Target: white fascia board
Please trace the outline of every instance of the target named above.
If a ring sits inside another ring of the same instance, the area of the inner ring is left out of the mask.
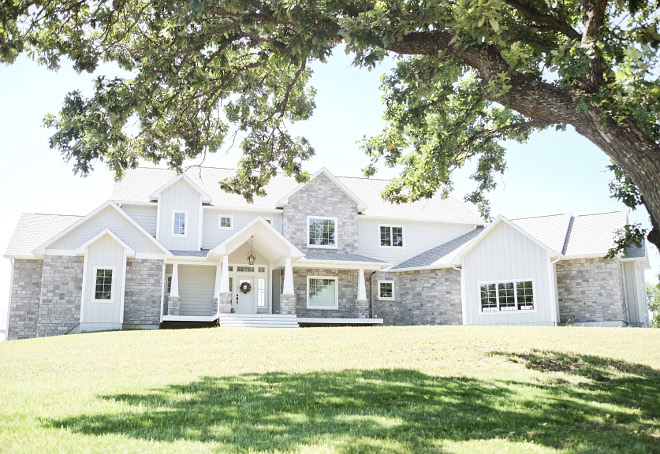
[[[458,266],[462,263],[462,259],[496,228],[500,223],[504,223],[511,227],[519,233],[545,250],[548,255],[552,257],[558,257],[562,255],[547,246],[539,240],[511,221],[502,215],[498,215],[496,219],[489,225],[464,248],[461,252],[456,255],[452,261],[453,264]]]
[[[202,208],[207,211],[218,211],[229,212],[233,211],[244,212],[253,212],[269,214],[282,214],[282,209],[270,208],[241,207],[239,206],[224,206],[208,205],[204,205]]]
[[[326,260],[310,260],[303,258],[292,263],[292,268],[309,268],[344,269],[373,269],[380,270],[392,266],[392,263],[374,262],[362,262],[348,261]]]
[[[120,206],[122,205],[139,206],[157,207],[157,202],[153,201],[149,202],[138,201],[118,200],[113,200],[113,202]]]
[[[256,224],[260,224],[288,249],[288,253],[291,258],[296,258],[303,257],[303,255],[298,248],[297,248],[262,217],[259,216],[214,248],[209,251],[206,257],[207,259],[211,259],[215,256],[222,256],[231,254],[234,250],[245,242],[251,235],[251,231]],[[239,242],[235,247],[230,247],[233,242]]]
[[[36,255],[45,254],[47,246],[55,242],[81,225],[109,206],[113,208],[118,213],[128,221],[154,244],[168,256],[172,255],[168,250],[155,239],[141,226],[120,208],[112,200],[108,200],[97,208],[68,227],[38,247],[32,252]]]
[[[38,257],[33,254],[7,254],[3,255],[3,258],[12,259],[36,259],[40,258]]]
[[[402,268],[388,270],[386,271],[395,273],[399,272],[420,271],[429,271],[439,269],[449,269],[454,267],[450,264],[437,265],[431,264],[432,265],[418,267]]]
[[[99,240],[105,236],[109,236],[115,241],[123,247],[126,255],[132,257],[136,255],[135,251],[109,229],[108,227],[79,247],[75,250],[76,254],[81,255],[85,254],[87,248],[91,245]]]
[[[282,207],[288,203],[290,197],[292,196],[308,184],[312,182],[315,178],[322,174],[326,176],[357,204],[358,211],[365,211],[368,207],[356,194],[351,191],[326,168],[323,167],[312,175],[307,183],[303,183],[297,186],[295,189],[278,201],[277,207]]]
[[[201,195],[202,199],[202,203],[211,203],[212,199],[209,195],[188,177],[184,174],[182,174],[172,179],[164,185],[155,191],[150,195],[150,200],[158,200],[162,192],[180,181],[183,181],[190,185],[191,187]]]
[[[371,220],[387,222],[418,222],[440,224],[465,225],[474,226],[474,228],[485,225],[483,222],[479,223],[463,221],[455,221],[432,219],[419,218],[405,217],[400,217],[382,216],[374,215],[358,214],[358,221],[361,219],[367,220]]]

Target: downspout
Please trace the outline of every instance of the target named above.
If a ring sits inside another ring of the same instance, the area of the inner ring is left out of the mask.
[[[459,271],[460,277],[461,298],[462,308],[462,317],[463,325],[467,325],[467,310],[465,298],[464,285],[463,281],[462,268],[458,268],[452,261],[452,268]]]
[[[374,286],[373,279],[374,275],[379,271],[373,271],[370,276],[370,308],[369,312],[370,318],[374,318]]]
[[[557,259],[553,261],[552,259],[550,262],[549,272],[550,274],[550,283],[552,286],[553,302],[555,305],[554,314],[553,318],[556,327],[559,323],[559,309],[558,292],[558,288],[555,269],[555,264],[561,260],[562,256],[558,255]]]

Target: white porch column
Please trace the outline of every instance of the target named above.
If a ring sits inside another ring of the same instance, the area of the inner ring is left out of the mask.
[[[366,290],[365,278],[363,269],[359,269],[358,276],[358,287],[357,292],[356,311],[359,318],[369,318],[369,303],[367,299]]]
[[[291,262],[291,258],[286,258],[285,263],[285,268],[283,288],[282,295],[294,295],[294,290],[293,275]]]
[[[170,298],[177,298],[179,297],[178,276],[178,263],[173,263],[172,279],[170,293]]]
[[[222,266],[219,293],[230,293],[231,291],[229,288],[229,278],[228,259],[228,255],[224,255],[222,261]]]
[[[222,265],[218,264],[216,267],[215,283],[214,292],[213,298],[219,298],[220,291],[221,285],[222,269]]]

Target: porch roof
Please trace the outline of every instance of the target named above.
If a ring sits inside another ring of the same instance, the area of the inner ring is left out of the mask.
[[[218,262],[224,256],[228,256],[237,249],[252,238],[254,249],[264,256],[268,260],[277,265],[285,259],[290,258],[296,260],[304,256],[298,249],[263,218],[259,216],[240,230],[230,237],[208,252],[207,259]]]
[[[330,267],[353,268],[369,268],[382,269],[391,266],[391,263],[361,255],[357,254],[343,253],[327,251],[308,251],[303,258],[297,261],[293,265],[298,268],[327,266]]]

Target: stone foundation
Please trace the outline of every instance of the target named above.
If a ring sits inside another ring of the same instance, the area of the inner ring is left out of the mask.
[[[8,318],[9,330],[7,334],[7,340],[16,340],[36,337],[39,314],[39,310],[41,290],[41,283],[43,267],[43,261],[39,260],[30,260],[14,259],[13,266]]]
[[[47,255],[44,260],[41,287],[39,314],[36,337],[42,337],[66,334],[77,326],[80,322],[80,315],[84,261],[84,257],[72,256],[57,256]]]
[[[231,313],[232,294],[229,292],[225,293],[220,293],[219,306],[219,312],[222,313]]]
[[[576,324],[598,322],[616,322],[623,323],[627,322],[627,313],[623,294],[623,275],[621,263],[615,259],[608,260],[597,258],[595,259],[585,259],[563,260],[556,264],[557,285],[561,323]]]
[[[384,324],[395,325],[435,325],[439,324],[454,325],[462,325],[461,275],[459,271],[452,269],[440,269],[395,273],[378,273],[374,278],[374,317],[383,318]],[[394,301],[378,299],[378,279],[394,281]]]
[[[169,315],[173,315],[178,316],[180,313],[180,301],[181,301],[180,297],[174,297],[170,296],[168,299],[168,310],[167,314]]]
[[[126,272],[124,306],[124,324],[132,328],[140,325],[151,326],[160,324],[160,318],[161,298],[163,285],[162,278],[163,271],[162,269],[163,261],[154,259],[128,259],[126,265]]]

